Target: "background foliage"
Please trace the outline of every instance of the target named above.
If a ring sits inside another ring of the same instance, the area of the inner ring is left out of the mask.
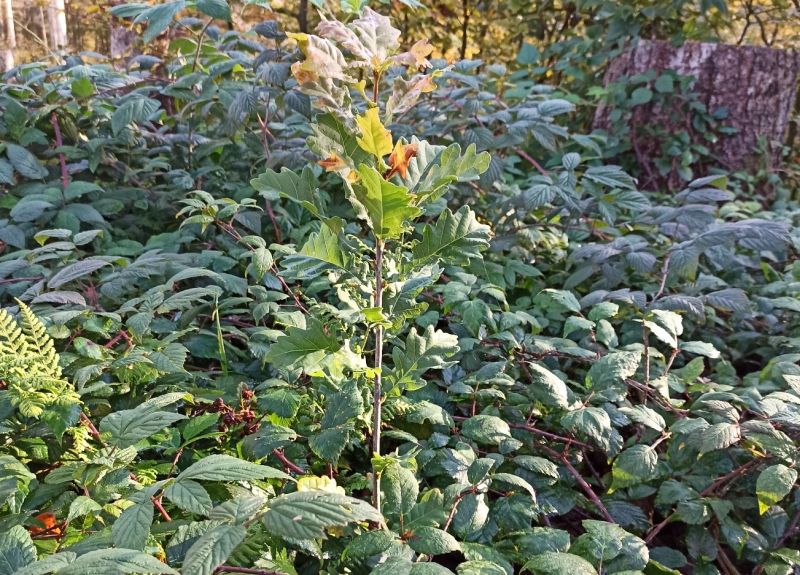
[[[424,36],[441,52],[451,50],[426,21],[440,13],[392,5],[397,30],[375,12],[344,6],[309,38],[291,21],[217,27],[243,6],[202,1],[115,7],[116,16],[139,22],[149,47],[123,70],[79,56],[23,65],[7,74],[1,89],[0,239],[0,432],[0,573],[490,573],[793,573],[800,564],[797,443],[800,421],[796,167],[723,173],[698,149],[681,149],[680,133],[651,132],[657,150],[680,149],[680,187],[645,193],[623,119],[638,105],[633,85],[610,97],[596,90],[602,67],[631,33],[696,36],[731,27],[736,12],[676,1],[641,10],[588,3],[579,23],[535,44],[495,43],[520,52],[449,63],[430,55]],[[603,97],[619,109],[620,125],[608,135],[588,131],[593,103]],[[691,99],[691,86],[675,78],[676,95]],[[554,5],[545,23],[568,8]]]

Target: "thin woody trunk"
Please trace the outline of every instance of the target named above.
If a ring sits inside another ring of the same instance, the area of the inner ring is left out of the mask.
[[[379,455],[381,442],[382,405],[382,378],[381,374],[383,350],[383,325],[378,325],[375,329],[375,342],[374,365],[376,372],[373,387],[373,418],[372,441],[372,450],[374,454]],[[376,239],[375,284],[374,304],[378,309],[382,308],[383,279],[382,275],[384,240]],[[380,478],[378,472],[373,472],[373,503],[376,509],[380,509],[381,500],[380,493]]]
[[[297,15],[298,25],[300,32],[304,33],[308,33],[308,0],[300,0],[298,7],[298,11]]]
[[[465,60],[468,46],[469,32],[469,22],[470,18],[469,7],[469,0],[462,0],[462,20],[461,41],[460,58]]]
[[[58,50],[66,47],[68,43],[67,32],[66,9],[64,0],[51,0],[48,6],[48,18],[50,34],[50,42],[53,50]]]
[[[4,33],[3,62],[4,70],[7,71],[13,68],[15,64],[16,36],[13,9],[13,0],[3,0],[3,15]]]

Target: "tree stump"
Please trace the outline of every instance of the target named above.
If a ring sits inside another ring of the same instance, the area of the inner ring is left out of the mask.
[[[780,148],[785,142],[798,88],[798,76],[800,72],[800,53],[763,47],[688,42],[678,47],[666,41],[640,40],[635,46],[611,62],[605,74],[604,82],[606,86],[621,79],[654,70],[659,73],[669,71],[696,78],[694,90],[709,112],[724,107],[729,113],[723,124],[735,129],[736,133],[721,138],[710,146],[712,155],[721,167],[729,169],[742,169],[751,163],[760,138],[765,138],[770,147],[770,163],[775,167],[780,161]],[[652,104],[645,104],[636,109],[635,118],[651,125],[666,122],[667,115]],[[611,125],[608,106],[600,106],[597,111],[594,120],[595,127],[608,130]],[[653,173],[653,164],[640,166],[645,172]],[[700,134],[690,133],[693,142],[700,141]],[[638,158],[640,163],[649,159]]]

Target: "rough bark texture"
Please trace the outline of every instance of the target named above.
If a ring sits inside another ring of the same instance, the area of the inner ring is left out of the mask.
[[[137,35],[135,31],[125,26],[120,26],[112,23],[110,29],[110,55],[113,60],[123,59],[131,56],[133,51],[132,49]]]
[[[724,107],[730,112],[724,123],[736,129],[737,133],[720,139],[712,148],[712,153],[722,167],[739,168],[746,166],[751,158],[760,138],[764,137],[773,149],[784,144],[797,91],[800,68],[800,53],[761,47],[703,43],[689,43],[676,47],[668,42],[641,40],[635,47],[613,61],[606,72],[605,84],[614,83],[622,77],[640,74],[652,69],[661,72],[668,70],[696,78],[695,90],[709,112]],[[635,120],[652,124],[664,122],[664,115],[650,105],[644,105],[635,115]],[[609,128],[608,108],[600,107],[595,115],[595,127]],[[779,160],[779,154],[772,154],[772,162],[775,166]],[[644,171],[652,171],[652,166],[642,166]]]

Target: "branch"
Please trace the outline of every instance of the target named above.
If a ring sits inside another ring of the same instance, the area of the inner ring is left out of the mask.
[[[201,30],[198,37],[196,50],[194,54],[191,71],[195,72],[199,59],[202,47],[203,40],[206,33],[208,29],[213,22],[213,18],[209,19]]]
[[[5,284],[15,283],[27,281],[37,281],[43,279],[43,276],[34,276],[36,277],[31,277],[9,278],[0,280],[0,285]]]
[[[461,493],[457,496],[449,513],[446,521],[443,527],[443,531],[447,532],[453,520],[459,504],[464,497],[468,494],[475,492],[475,488],[468,490]]]
[[[290,287],[279,273],[277,269],[273,264],[272,270],[274,274],[281,284],[283,288],[293,299],[297,308],[307,315],[311,312],[304,306],[297,295]]]
[[[751,459],[728,473],[718,478],[707,487],[700,492],[700,497],[706,497],[715,491],[725,483],[734,479],[743,474],[751,468],[761,462],[759,459]],[[645,538],[645,542],[649,544],[671,520],[675,513],[671,512],[658,524],[653,527],[648,533]]]
[[[62,189],[65,190],[69,184],[69,173],[66,164],[65,155],[61,152],[58,153],[60,166]],[[61,148],[63,145],[63,141],[59,123],[55,111],[52,111],[50,117],[51,124],[54,130],[55,140],[57,148]]]
[[[508,422],[509,427],[526,431],[561,443],[577,445],[577,446],[588,449],[592,449],[591,445],[569,437],[558,435],[557,434],[542,430],[529,424],[521,424]],[[453,416],[453,419],[457,421],[462,421],[469,418],[462,416]]]
[[[168,522],[172,520],[170,516],[163,506],[162,502],[159,498],[153,497],[151,499],[154,505],[161,515],[164,520]]]
[[[89,429],[91,435],[98,441],[105,446],[104,442],[102,440],[101,436],[99,432],[91,420],[82,412],[80,414],[80,419]]]
[[[221,565],[214,570],[214,573],[237,573],[253,575],[286,575],[283,573],[255,568],[242,567],[225,565]]]
[[[605,520],[611,523],[616,523],[616,521],[610,514],[605,506],[591,487],[585,480],[580,473],[572,464],[568,458],[567,450],[561,453],[548,447],[543,445],[538,446],[553,457],[560,459],[564,464],[569,472],[576,481],[586,495],[593,503]]]
[[[650,303],[651,307],[663,294],[665,289],[667,278],[669,274],[669,269],[671,254],[668,254],[665,259],[662,269],[662,275],[659,289]]]
[[[277,449],[273,449],[272,454],[286,467],[297,474],[303,474],[306,472],[296,464],[287,458],[282,450]]]
[[[526,160],[530,163],[539,171],[542,176],[548,176],[549,172],[545,169],[532,157],[526,152],[520,148],[515,145],[512,149],[521,157]]]

